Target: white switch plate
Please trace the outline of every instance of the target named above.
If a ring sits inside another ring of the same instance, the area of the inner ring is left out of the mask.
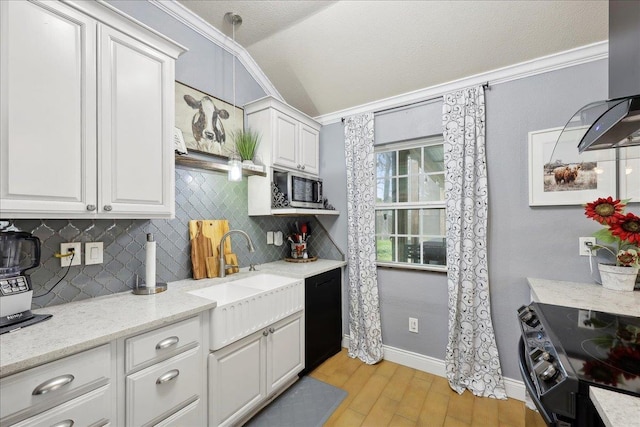
[[[274,244],[274,235],[273,231],[267,231],[266,236],[267,244],[270,245]]]
[[[410,317],[409,320],[409,332],[416,333],[418,333],[419,329],[418,328],[418,320],[419,319]]]
[[[82,245],[81,242],[73,242],[69,243],[61,243],[60,254],[67,254],[72,247],[75,252],[72,263],[70,264],[72,257],[64,257],[60,258],[61,263],[61,267],[68,267],[69,265],[73,266],[77,265],[81,265],[81,249]]]
[[[85,265],[103,264],[103,242],[90,242],[85,244]]]
[[[579,255],[584,256],[595,255],[596,251],[591,251],[587,245],[585,243],[589,242],[593,245],[597,244],[596,243],[596,238],[594,237],[580,237],[579,240]]]

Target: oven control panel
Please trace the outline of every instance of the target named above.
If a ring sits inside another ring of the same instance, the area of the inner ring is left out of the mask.
[[[518,311],[518,315],[527,354],[529,369],[535,376],[538,380],[536,382],[540,392],[543,393],[550,388],[564,380],[567,377],[557,362],[557,355],[555,350],[544,330],[536,313],[530,306],[522,306]]]

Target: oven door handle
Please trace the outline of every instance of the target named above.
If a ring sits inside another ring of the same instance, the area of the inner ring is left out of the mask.
[[[520,337],[518,348],[519,356],[518,364],[524,384],[531,398],[546,424],[551,427],[556,425],[554,418],[544,407],[541,402],[534,384],[527,367],[524,342],[522,337]]]

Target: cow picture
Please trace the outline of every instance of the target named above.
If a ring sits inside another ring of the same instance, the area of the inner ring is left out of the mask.
[[[182,131],[187,149],[191,151],[196,151],[219,156],[228,157],[234,152],[234,144],[230,136],[233,131],[242,129],[243,123],[243,110],[226,103],[221,100],[180,83],[176,82],[175,100],[176,104],[176,126]]]

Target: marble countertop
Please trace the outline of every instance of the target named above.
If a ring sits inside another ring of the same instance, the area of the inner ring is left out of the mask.
[[[640,317],[640,291],[627,292],[606,289],[599,285],[595,284],[527,278],[534,301],[544,303],[614,313],[629,316]],[[596,387],[590,387],[590,397],[604,422],[607,427],[625,427],[637,425],[640,415],[640,398]]]
[[[527,278],[534,301],[551,304],[614,313],[636,317],[640,317],[640,291],[629,292],[606,289],[596,284],[549,280],[545,279]]]
[[[347,265],[345,261],[318,260],[310,263],[291,263],[280,261],[259,265],[256,272],[249,272],[245,269],[239,273],[220,278],[196,280],[187,279],[169,283],[167,291],[158,294],[141,296],[126,292],[34,310],[36,314],[53,314],[51,319],[16,331],[0,335],[0,378],[59,358],[104,344],[119,338],[131,335],[192,316],[215,307],[216,302],[185,293],[188,291],[231,281],[268,271],[274,273],[297,278],[305,278]]]

